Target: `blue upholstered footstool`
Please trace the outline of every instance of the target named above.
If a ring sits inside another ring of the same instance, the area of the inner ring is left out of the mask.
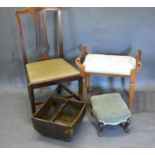
[[[89,99],[91,99],[92,115],[97,119],[98,123],[98,129],[99,135],[100,137],[103,133],[103,129],[104,125],[119,125],[123,128],[125,132],[129,132],[128,125],[129,127],[130,121],[131,113],[126,104],[122,98],[119,93],[111,93],[109,94],[105,94],[93,96]]]

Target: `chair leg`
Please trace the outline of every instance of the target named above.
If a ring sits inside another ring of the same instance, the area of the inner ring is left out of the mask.
[[[133,107],[133,103],[134,91],[135,79],[135,75],[133,74],[131,74],[130,79],[130,83],[129,96],[129,102],[130,110],[132,113]]]
[[[32,87],[30,86],[28,86],[28,91],[31,105],[31,108],[32,114],[35,113],[36,109],[35,108],[35,104],[34,91]]]
[[[125,78],[121,78],[121,83],[124,90],[125,88]]]
[[[60,94],[61,94],[62,88],[63,87],[59,84],[57,87],[57,93]]]
[[[90,91],[90,75],[88,73],[86,76],[86,85],[87,93],[91,92]]]

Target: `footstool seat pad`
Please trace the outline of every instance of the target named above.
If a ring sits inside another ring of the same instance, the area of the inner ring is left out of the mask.
[[[127,120],[131,115],[131,113],[126,104],[122,98],[119,93],[111,93],[109,94],[105,94],[93,96],[91,98],[92,112],[93,114],[99,122],[103,122],[106,126],[106,124],[112,125],[116,125],[119,124],[123,122],[126,122]]]

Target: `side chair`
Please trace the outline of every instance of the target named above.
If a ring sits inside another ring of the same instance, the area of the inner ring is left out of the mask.
[[[41,104],[43,103],[40,101],[36,101],[35,97],[34,92],[35,89],[53,85],[58,85],[59,90],[62,88],[66,90],[69,94],[69,95],[64,97],[73,97],[77,99],[78,100],[82,100],[83,98],[83,90],[82,86],[83,78],[80,74],[80,72],[64,59],[63,46],[63,41],[61,25],[61,9],[59,8],[26,8],[22,10],[18,10],[15,12],[20,39],[20,43],[22,51],[25,70],[28,90],[28,92],[31,104],[32,114],[36,112],[36,105]],[[24,27],[22,15],[24,15],[32,17],[32,20],[34,28],[35,40],[36,44],[35,51],[33,51],[37,53],[41,53],[37,59],[38,60],[32,61],[34,62],[29,62],[28,54],[27,53],[28,51],[25,44],[25,39],[23,31],[23,27]],[[58,49],[56,58],[52,58],[49,54],[50,50],[50,43],[48,40],[48,36],[52,33],[48,34],[47,31],[47,16],[48,12],[52,12],[56,14],[56,23],[55,21],[57,36],[56,34],[57,45]],[[78,81],[78,94],[75,93],[68,88],[66,87],[64,83],[70,81]]]

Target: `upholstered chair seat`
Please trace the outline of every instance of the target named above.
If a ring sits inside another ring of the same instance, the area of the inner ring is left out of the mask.
[[[75,75],[75,76],[80,74],[81,73],[77,70],[71,65],[68,62],[61,58],[55,58],[57,59],[52,59],[41,61],[34,62],[26,64],[26,67],[30,83],[33,84],[37,83],[44,82],[51,80],[58,80],[64,78],[70,77]]]

